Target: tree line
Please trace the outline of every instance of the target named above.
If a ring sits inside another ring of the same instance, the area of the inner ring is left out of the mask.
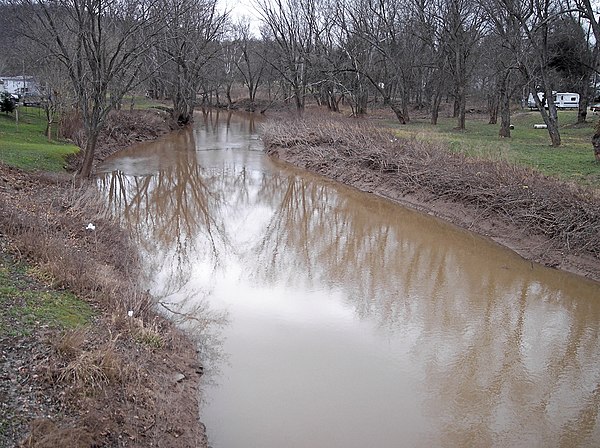
[[[510,105],[532,93],[554,146],[561,144],[556,105],[550,99],[555,91],[580,93],[578,122],[585,122],[587,109],[595,94],[600,28],[591,0],[316,0],[255,0],[252,6],[260,24],[260,33],[253,32],[250,19],[233,20],[228,11],[220,9],[217,0],[0,0],[0,71],[19,75],[26,65],[44,88],[44,106],[50,124],[58,108],[75,104],[82,118],[85,135],[85,158],[79,174],[90,176],[97,139],[109,111],[121,105],[127,93],[144,91],[150,96],[171,100],[173,119],[182,126],[193,120],[193,108],[200,103],[233,105],[233,88],[243,86],[248,100],[286,101],[302,112],[308,99],[337,112],[344,101],[355,115],[366,114],[373,101],[390,108],[400,123],[409,123],[413,111],[427,112],[435,125],[443,102],[450,103],[458,130],[466,128],[467,100],[473,97],[485,105],[491,124],[500,120],[500,136],[510,137]]]

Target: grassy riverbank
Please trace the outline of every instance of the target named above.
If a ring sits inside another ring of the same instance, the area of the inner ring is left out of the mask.
[[[0,162],[25,169],[55,172],[60,172],[64,170],[66,156],[76,153],[79,149],[75,145],[61,140],[49,140],[45,134],[46,124],[43,112],[40,108],[26,107],[20,107],[18,124],[15,118],[15,114],[0,114]]]
[[[29,125],[3,122],[2,137],[9,135],[8,143],[3,139],[0,155],[14,165],[0,164],[0,350],[0,446],[19,446],[53,447],[126,446],[133,447],[160,446],[179,447],[206,446],[203,427],[198,420],[198,386],[202,368],[198,363],[195,343],[155,311],[154,301],[146,292],[136,248],[132,241],[104,211],[104,201],[98,197],[94,185],[77,187],[71,177],[60,172],[65,163],[62,155],[74,152],[67,144],[48,145],[43,134],[44,127],[32,113]],[[125,116],[123,112],[114,117],[110,130],[114,135],[104,136],[102,154],[113,152],[133,141],[154,138],[169,130],[164,121],[156,128],[157,113],[145,112]],[[48,146],[38,154],[36,145]],[[94,223],[94,229],[88,229],[88,223]]]
[[[526,258],[585,275],[600,281],[600,236],[596,225],[600,220],[600,203],[593,190],[574,186],[546,176],[537,171],[510,163],[502,159],[491,161],[489,157],[477,158],[460,151],[448,150],[447,144],[428,141],[424,138],[403,138],[398,136],[396,128],[384,131],[365,122],[338,118],[273,120],[266,124],[263,138],[268,152],[284,160],[363,190],[378,194],[447,219],[459,225],[486,235],[517,251]],[[553,152],[566,150],[546,148]],[[593,160],[593,152],[589,150],[589,157]]]
[[[488,117],[482,115],[468,116],[466,131],[456,131],[456,118],[441,117],[437,126],[430,125],[428,118],[416,116],[408,125],[400,125],[392,120],[383,120],[384,125],[393,131],[397,136],[425,142],[444,144],[449,150],[491,160],[503,160],[535,169],[545,174],[558,177],[563,180],[576,182],[581,185],[600,188],[600,165],[595,161],[591,141],[599,117],[590,112],[587,123],[576,126],[577,112],[569,111],[559,111],[559,120],[561,127],[562,146],[558,148],[551,148],[547,130],[543,129],[534,129],[532,125],[543,123],[539,112],[535,111],[516,112],[512,118],[514,128],[509,139],[498,138],[499,125],[488,125]]]

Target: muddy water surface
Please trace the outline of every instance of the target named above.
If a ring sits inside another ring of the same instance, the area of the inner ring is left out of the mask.
[[[150,289],[171,310],[197,312],[202,324],[226,313],[227,319],[213,319],[212,329],[200,331],[209,349],[202,354],[213,361],[203,400],[202,416],[213,448],[344,447],[563,447],[600,445],[600,286],[580,278],[535,265],[484,239],[424,215],[271,161],[263,154],[255,123],[244,116],[199,114],[195,128],[123,153],[105,163],[98,183],[137,237],[146,257]]]

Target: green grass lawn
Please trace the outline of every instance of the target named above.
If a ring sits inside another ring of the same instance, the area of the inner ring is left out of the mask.
[[[0,114],[0,161],[27,170],[37,170],[58,172],[64,170],[65,156],[79,151],[75,145],[61,141],[49,141],[44,134],[46,126],[45,118],[42,109],[30,107],[19,107],[19,122],[17,126],[14,114]]]
[[[394,123],[388,122],[399,136],[447,144],[451,150],[463,152],[470,155],[498,160],[505,160],[534,168],[546,174],[583,185],[600,188],[600,164],[595,161],[591,140],[598,117],[589,113],[588,118],[589,123],[582,126],[574,126],[577,117],[575,111],[559,111],[559,119],[562,145],[556,149],[551,146],[547,130],[533,128],[533,124],[544,124],[538,111],[513,113],[512,122],[515,127],[509,139],[502,139],[498,137],[499,124],[491,126],[485,116],[467,117],[466,131],[455,131],[456,118],[440,118],[438,126],[432,126],[426,119],[416,119],[404,126]]]
[[[75,328],[87,324],[95,314],[94,310],[86,303],[67,291],[55,290],[47,286],[42,282],[38,271],[22,263],[15,262],[6,254],[0,252],[0,337],[8,336],[15,337],[28,336],[41,326],[64,329]]]
[[[143,95],[134,95],[133,97],[134,109],[141,110],[147,110],[155,108],[161,109],[165,107],[172,107],[171,101],[164,101],[152,99],[147,97]],[[132,99],[132,95],[126,95],[122,101],[122,106],[123,110],[129,110],[131,106]]]

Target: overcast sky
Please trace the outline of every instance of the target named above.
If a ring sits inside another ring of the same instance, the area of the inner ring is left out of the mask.
[[[231,16],[234,22],[241,18],[245,16],[250,20],[252,24],[251,28],[256,35],[259,36],[259,28],[257,14],[255,13],[255,9],[252,5],[252,0],[221,0],[221,4],[223,8],[231,11]]]

